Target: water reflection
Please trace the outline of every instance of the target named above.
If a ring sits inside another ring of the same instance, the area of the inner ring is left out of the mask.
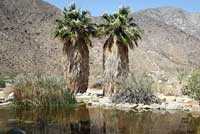
[[[164,111],[154,112],[144,112],[140,113],[136,112],[125,112],[117,110],[104,109],[96,108],[89,108],[81,107],[76,109],[71,110],[49,111],[42,110],[26,111],[14,111],[10,109],[0,109],[0,130],[5,131],[14,128],[18,128],[23,130],[27,132],[27,134],[200,134],[200,117],[193,117],[192,115],[185,112],[168,112]]]

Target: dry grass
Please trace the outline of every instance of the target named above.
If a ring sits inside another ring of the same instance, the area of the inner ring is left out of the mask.
[[[65,84],[63,79],[61,78],[48,77],[43,75],[38,74],[36,75],[27,75],[27,74],[22,76],[15,81],[14,88],[14,92],[15,98],[14,103],[15,105],[26,109],[38,107],[53,109],[64,107],[67,107],[75,104],[76,102],[75,98],[73,95],[69,94],[67,90],[65,88]]]
[[[159,101],[157,97],[154,95],[153,94],[153,86],[154,82],[152,78],[145,73],[140,74],[136,74],[132,73],[127,79],[120,82],[118,87],[119,91],[112,99],[114,102],[119,103],[127,102],[130,103],[143,103],[145,104],[156,103]]]

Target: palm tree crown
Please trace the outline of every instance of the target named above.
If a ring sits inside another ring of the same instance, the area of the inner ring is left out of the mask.
[[[67,8],[64,8],[63,14],[65,15],[62,18],[58,19],[56,19],[56,27],[54,32],[54,36],[57,37],[66,42],[71,42],[68,44],[73,44],[75,45],[77,41],[80,41],[89,45],[90,46],[92,46],[91,39],[90,41],[90,36],[95,36],[97,29],[96,24],[93,24],[90,16],[90,12],[86,10],[83,10],[77,9],[75,4],[73,4]]]
[[[133,18],[131,17],[129,17],[130,11],[131,13],[130,8],[126,7],[121,7],[123,8],[120,8],[118,13],[115,13],[111,15],[105,14],[103,14],[103,18],[106,22],[106,23],[101,25],[102,32],[105,34],[109,35],[109,39],[107,40],[113,39],[113,37],[117,37],[117,40],[121,42],[122,42],[122,44],[129,46],[131,49],[135,47],[133,46],[138,46],[138,40],[141,40],[141,34],[142,32],[138,26],[138,25],[133,22]]]

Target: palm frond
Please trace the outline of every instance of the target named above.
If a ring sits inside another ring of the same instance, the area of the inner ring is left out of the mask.
[[[106,20],[108,22],[112,21],[111,20],[111,16],[106,13],[102,15],[102,18]]]
[[[102,32],[104,32],[104,34],[108,34],[111,36],[116,36],[119,41],[123,43],[122,44],[129,46],[130,48],[134,48],[134,46],[138,46],[138,40],[141,40],[142,31],[136,23],[135,23],[133,18],[129,16],[130,12],[131,12],[129,7],[121,7],[118,13],[115,13],[111,15],[105,14],[101,17],[105,20],[105,23],[101,25],[100,26]]]
[[[129,7],[126,7],[122,6],[119,10],[119,14],[123,15],[127,17],[130,13],[131,11]]]
[[[73,4],[67,8],[64,8],[63,15],[63,17],[55,20],[56,26],[55,30],[54,31],[54,36],[57,38],[59,38],[64,41],[67,39],[71,40],[70,43],[74,44],[78,44],[73,42],[79,42],[81,38],[82,40],[84,37],[87,44],[88,42],[88,46],[91,46],[90,36],[95,36],[98,30],[96,24],[92,23],[91,17],[90,16],[90,12],[87,10],[81,10],[77,8],[75,4]]]

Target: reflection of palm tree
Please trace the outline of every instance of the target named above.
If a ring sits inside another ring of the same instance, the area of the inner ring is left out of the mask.
[[[77,120],[79,121],[75,123],[71,123],[70,126],[71,134],[89,134],[91,133],[90,126],[91,128],[91,123],[90,118],[89,111],[86,107],[82,107],[77,111],[76,112],[74,116],[75,120]]]
[[[117,122],[119,121],[117,115],[116,117],[116,112],[115,110],[101,109],[96,108],[94,109],[89,109],[90,116],[90,120],[92,120],[91,131],[92,134],[114,134],[118,132],[120,131],[118,131]]]
[[[74,134],[90,134],[90,121],[79,121],[78,123],[70,124],[71,133]]]
[[[167,112],[165,114],[157,112],[156,113],[150,112],[144,112],[140,113],[119,111],[118,110],[98,109],[99,108],[91,109],[87,109],[83,106],[82,108],[68,112],[70,110],[64,111],[46,111],[48,112],[42,111],[36,111],[28,112],[20,111],[18,116],[14,117],[12,118],[18,119],[15,117],[20,117],[21,122],[17,122],[5,124],[5,126],[14,126],[19,129],[14,129],[10,130],[8,134],[14,134],[10,132],[22,131],[21,130],[25,130],[27,134],[88,134],[114,134],[118,133],[131,134],[158,134],[163,133],[161,134],[176,133],[200,133],[200,117],[196,118],[192,117],[193,116],[186,114],[188,113],[180,112],[171,114]],[[35,123],[26,123],[22,121],[32,121]],[[5,134],[9,131],[4,132],[0,131],[0,134]],[[25,134],[23,132],[18,134]],[[9,113],[3,113],[4,115]]]
[[[42,118],[43,117],[38,117],[38,119],[36,121],[36,129],[40,131],[38,132],[45,134],[45,129],[48,128],[48,123],[46,119],[44,118],[45,116]]]

